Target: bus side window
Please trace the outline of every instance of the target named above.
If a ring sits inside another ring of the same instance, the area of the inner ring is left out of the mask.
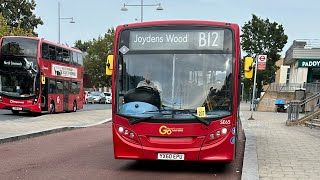
[[[78,55],[78,63],[79,65],[83,65],[83,55],[81,53],[77,53]]]
[[[72,82],[71,89],[71,94],[75,94],[76,89],[77,85],[76,82]]]
[[[56,49],[57,53],[57,59],[56,57],[57,61],[62,62],[63,56],[62,48],[57,47]]]
[[[69,92],[69,85],[68,81],[63,81],[64,84],[62,85],[64,85],[63,90],[64,93],[68,94]]]
[[[56,60],[56,51],[55,46],[53,46],[49,45],[49,59],[52,60]]]
[[[44,43],[42,45],[42,58],[47,59],[49,59],[50,55],[49,54],[49,45]]]
[[[81,86],[81,82],[77,82],[77,94],[81,93],[80,92]]]
[[[69,50],[65,50],[64,48],[63,53],[63,62],[68,63],[70,62],[70,51]]]
[[[50,80],[49,83],[49,93],[51,94],[55,94],[56,92],[56,84],[55,80]]]
[[[63,94],[64,90],[63,86],[63,82],[61,81],[57,81],[56,88],[57,86],[57,94]]]
[[[78,57],[76,52],[72,52],[73,57],[72,60],[73,63],[71,64],[77,64],[78,62]]]

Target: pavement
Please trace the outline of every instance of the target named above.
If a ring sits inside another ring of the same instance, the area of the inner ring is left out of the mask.
[[[3,143],[23,139],[44,134],[47,134],[75,128],[82,128],[96,125],[111,121],[111,109],[107,110],[100,110],[84,111],[80,111],[68,113],[63,113],[43,115],[31,118],[29,117],[17,119],[3,120],[0,121],[0,143]]]
[[[253,180],[257,179],[266,180],[273,180],[277,179],[282,180],[296,180],[305,179],[320,180],[320,158],[319,154],[320,150],[320,129],[312,129],[302,126],[286,126],[287,113],[267,112],[253,112],[252,117],[256,120],[248,120],[252,113],[249,110],[249,104],[242,103],[240,107],[241,111],[240,115],[246,138],[246,143],[242,174],[242,180]]]

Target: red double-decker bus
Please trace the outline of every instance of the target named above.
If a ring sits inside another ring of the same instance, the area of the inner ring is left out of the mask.
[[[239,79],[240,55],[239,28],[236,24],[206,21],[156,21],[121,25],[116,28],[114,55],[108,56],[107,67],[107,74],[112,74],[113,92],[112,118],[114,153],[115,159],[181,160],[194,161],[221,161],[226,162],[234,160],[237,135],[239,96]]]
[[[53,113],[67,111],[75,111],[83,108],[83,56],[81,51],[73,48],[58,44],[43,39],[32,37],[8,36],[1,38],[0,45],[0,109],[4,109],[11,110],[15,115],[21,111],[38,113],[45,112]]]

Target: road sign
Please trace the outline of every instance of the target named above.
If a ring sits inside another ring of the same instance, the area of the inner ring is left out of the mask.
[[[267,55],[258,55],[258,63],[266,63],[267,59]]]
[[[267,55],[258,55],[258,60],[257,69],[260,70],[265,70],[266,69]]]
[[[266,70],[266,64],[258,64],[257,68],[259,69],[257,70]]]

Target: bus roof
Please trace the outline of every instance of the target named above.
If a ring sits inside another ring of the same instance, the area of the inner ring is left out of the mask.
[[[216,25],[227,26],[239,27],[237,24],[233,23],[222,22],[214,21],[196,20],[163,20],[161,21],[156,21],[142,22],[127,24],[119,25],[118,28],[119,28],[136,27],[146,26],[157,25],[180,25],[178,24],[184,25],[182,24],[191,25]]]
[[[0,39],[5,38],[23,38],[36,40],[42,43],[46,43],[49,44],[63,48],[77,52],[82,53],[82,51],[76,48],[67,46],[65,45],[59,44],[51,41],[45,40],[47,39],[37,37],[21,36],[4,36]]]

